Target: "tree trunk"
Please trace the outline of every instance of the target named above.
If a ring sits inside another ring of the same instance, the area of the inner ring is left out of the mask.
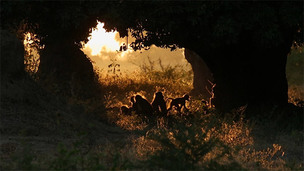
[[[91,63],[84,53],[80,50],[78,46],[71,42],[63,40],[60,40],[46,44],[45,48],[41,53],[39,70],[38,72],[40,77],[44,82],[45,80],[48,87],[51,84],[55,84],[58,92],[69,96],[73,95],[90,96],[91,87],[94,83],[94,74],[93,67]]]
[[[215,90],[215,96],[214,103],[216,107],[221,110],[226,111],[239,106],[247,104],[250,106],[281,105],[287,104],[288,96],[287,94],[288,90],[285,69],[286,61],[290,48],[286,42],[278,47],[271,48],[255,47],[247,44],[245,45],[240,44],[232,46],[223,46],[216,49],[210,49],[203,51],[197,50],[196,52],[202,57],[208,61],[208,65],[212,71],[216,85]]]
[[[210,93],[207,91],[211,91],[211,85],[209,82],[209,81],[213,83],[214,82],[212,74],[206,63],[204,61],[202,57],[201,57],[197,54],[189,49],[185,48],[185,58],[191,65],[194,76],[193,83],[193,89],[190,94],[198,94],[203,96],[203,98],[207,100],[208,99],[211,97]]]
[[[1,48],[0,53],[1,51],[0,57],[1,61],[0,62],[0,68],[1,78],[18,79],[22,78],[25,76],[25,72],[24,67],[25,69],[24,62],[24,47],[21,41],[13,34],[6,30],[0,30],[1,32]]]

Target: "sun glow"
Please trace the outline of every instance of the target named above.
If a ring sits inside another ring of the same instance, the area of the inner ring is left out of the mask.
[[[103,52],[116,52],[120,47],[120,42],[116,41],[115,36],[119,33],[115,31],[111,32],[106,32],[106,30],[102,27],[104,27],[104,23],[98,22],[97,27],[92,30],[91,37],[90,37],[88,42],[84,45],[84,49],[88,48],[89,49],[91,50],[91,55],[95,56],[96,55],[100,55],[102,51]]]
[[[161,70],[163,66],[185,65],[185,68],[189,67],[187,62],[184,56],[184,49],[179,49],[172,51],[169,49],[160,48],[152,45],[149,50],[139,50],[135,51],[129,46],[128,42],[134,42],[135,40],[130,31],[127,37],[120,38],[118,31],[108,32],[103,28],[105,24],[97,21],[97,26],[93,28],[87,43],[83,45],[81,49],[84,53],[92,62],[95,67],[100,69],[107,73],[114,70],[111,66],[119,66],[120,74],[124,72],[131,72],[135,71],[140,70],[142,66],[151,65],[155,65],[155,70]],[[159,61],[162,63],[158,65]]]
[[[44,47],[43,45],[39,45],[39,43],[36,43],[41,41],[37,38],[37,35],[29,32],[25,32],[27,33],[24,33],[24,38],[23,43],[25,52],[24,56],[24,60],[25,70],[27,72],[31,75],[33,75],[37,73],[40,63],[40,57],[39,50],[43,49]]]

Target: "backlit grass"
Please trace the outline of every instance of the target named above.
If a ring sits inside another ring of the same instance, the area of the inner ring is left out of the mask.
[[[104,92],[102,101],[90,99],[81,101],[77,99],[69,98],[68,104],[70,108],[68,111],[78,113],[77,119],[73,114],[73,119],[67,119],[68,114],[61,112],[57,112],[57,126],[61,126],[66,139],[57,145],[57,149],[47,153],[35,153],[35,147],[24,145],[21,151],[12,150],[16,145],[7,143],[1,146],[1,170],[125,170],[213,170],[303,170],[303,151],[304,147],[303,130],[291,129],[278,129],[268,121],[248,120],[244,118],[245,106],[235,109],[228,113],[223,114],[212,108],[207,111],[203,108],[200,96],[191,96],[190,100],[186,105],[190,111],[170,111],[167,117],[138,116],[134,112],[130,117],[119,113],[121,105],[130,105],[130,97],[136,94],[141,94],[151,103],[155,91],[162,91],[166,98],[176,98],[190,92],[192,88],[192,73],[177,67],[168,67],[167,70],[159,71],[137,72],[124,76],[110,74],[100,75],[101,86]],[[297,105],[298,93],[290,89],[289,99]],[[106,122],[109,126],[97,127],[99,120]],[[74,129],[80,131],[70,139],[67,138]],[[101,101],[106,109],[99,109]],[[60,123],[71,123],[71,125],[64,125]],[[117,128],[126,132],[118,131]],[[73,129],[68,132],[68,128]]]

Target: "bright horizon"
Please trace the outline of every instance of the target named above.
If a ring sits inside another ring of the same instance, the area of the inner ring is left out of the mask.
[[[84,48],[89,48],[92,50],[91,55],[96,55],[100,54],[101,51],[114,51],[118,49],[119,49],[119,42],[116,41],[115,38],[116,31],[112,32],[106,32],[106,30],[102,27],[104,27],[104,23],[98,22],[97,27],[93,29],[92,28],[92,32],[88,42],[85,44]]]
[[[104,23],[98,22],[96,28],[93,28],[89,38],[89,41],[83,46],[82,51],[92,60],[94,65],[102,69],[107,69],[109,64],[115,60],[120,64],[120,68],[122,72],[131,72],[139,69],[139,66],[145,64],[149,64],[149,59],[156,62],[160,59],[163,65],[165,66],[172,65],[170,66],[182,65],[186,70],[191,68],[190,63],[189,65],[184,56],[184,49],[178,49],[172,52],[170,49],[160,48],[153,45],[151,46],[150,50],[134,51],[130,48],[127,49],[127,51],[119,52],[120,46],[127,42],[126,37],[121,39],[117,31],[106,32],[104,28]],[[128,36],[128,42],[134,41],[134,37]]]

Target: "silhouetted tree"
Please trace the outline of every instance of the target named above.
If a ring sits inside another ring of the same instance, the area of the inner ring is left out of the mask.
[[[176,2],[170,1],[111,1],[97,2],[93,1],[53,2],[38,1],[40,2],[1,2],[1,13],[5,13],[1,18],[5,18],[6,24],[16,20],[35,27],[46,47],[41,57],[41,65],[39,69],[42,73],[58,73],[57,77],[66,72],[69,76],[74,69],[68,69],[75,67],[75,53],[79,53],[80,41],[86,40],[91,27],[95,25],[97,19],[105,22],[105,28],[109,30],[113,29],[118,30],[122,37],[127,35],[127,31],[131,30],[132,34],[137,40],[131,44],[134,49],[146,48],[152,45],[171,48],[182,47],[187,48],[195,52],[205,60],[212,72],[216,83],[215,92],[215,106],[225,110],[248,103],[252,105],[269,104],[287,104],[287,83],[285,73],[286,58],[294,41],[303,42],[303,1],[272,2],[247,1],[243,2],[217,1],[180,1]],[[76,66],[78,67],[88,65],[82,69],[88,70],[90,64],[82,57]]]
[[[256,1],[236,2],[222,1],[224,2],[212,1],[207,1],[191,2],[187,1],[177,2],[167,1],[161,2],[157,1],[141,2],[136,2],[132,3],[123,1],[125,3],[114,3],[111,13],[113,18],[106,20],[106,26],[110,28],[114,28],[117,22],[117,29],[124,35],[127,28],[133,29],[132,34],[138,39],[132,44],[133,48],[137,49],[149,46],[153,44],[162,47],[168,47],[173,49],[176,47],[184,47],[194,51],[202,57],[213,72],[216,84],[215,91],[215,105],[219,108],[225,110],[248,103],[253,106],[263,104],[270,105],[277,104],[282,105],[287,104],[287,83],[285,73],[286,58],[294,41],[299,43],[303,42],[303,2],[260,2]]]
[[[22,2],[14,1],[5,1],[1,3],[1,19],[3,24],[2,28],[7,29],[14,30],[17,32],[21,32],[19,35],[22,40],[23,33],[28,31],[37,34],[40,39],[40,43],[45,46],[40,55],[40,64],[38,72],[41,79],[46,78],[50,79],[54,83],[59,84],[62,89],[63,87],[63,92],[70,94],[71,84],[81,85],[77,87],[87,87],[91,84],[93,84],[94,78],[93,66],[84,53],[80,50],[82,41],[86,42],[92,27],[96,26],[97,23],[93,4],[90,4],[83,1],[26,1]],[[99,11],[103,5],[98,5],[98,9]],[[90,91],[82,90],[82,93]]]

